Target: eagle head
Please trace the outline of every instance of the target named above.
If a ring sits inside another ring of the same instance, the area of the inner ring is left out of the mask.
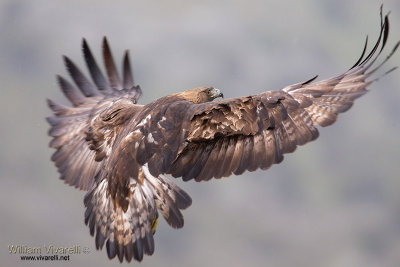
[[[186,100],[190,101],[196,104],[208,102],[212,101],[217,98],[219,97],[223,97],[223,93],[218,89],[213,87],[199,87],[191,89],[190,89],[178,94]]]

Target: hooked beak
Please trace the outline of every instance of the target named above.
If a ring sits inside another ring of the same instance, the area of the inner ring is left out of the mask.
[[[220,97],[224,98],[222,97],[224,97],[222,92],[218,89],[217,88],[213,88],[212,91],[212,98],[215,98],[213,99]]]

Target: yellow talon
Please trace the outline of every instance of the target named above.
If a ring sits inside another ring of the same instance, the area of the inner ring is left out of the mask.
[[[158,216],[157,216],[153,219],[151,227],[153,235],[155,234],[158,222]]]

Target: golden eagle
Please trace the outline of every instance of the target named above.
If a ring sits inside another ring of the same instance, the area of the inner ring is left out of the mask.
[[[316,126],[328,126],[335,122],[339,113],[347,111],[352,105],[354,100],[366,93],[366,87],[378,79],[370,76],[391,57],[399,45],[379,64],[374,64],[385,46],[389,31],[388,17],[381,14],[381,27],[379,39],[367,55],[367,38],[362,54],[353,67],[341,75],[316,82],[312,79],[277,90],[245,97],[212,101],[223,96],[220,90],[212,87],[201,87],[166,96],[145,105],[136,104],[143,91],[134,83],[128,52],[124,56],[122,80],[118,74],[106,37],[103,42],[103,54],[107,78],[101,72],[86,41],[83,39],[83,53],[92,81],[88,79],[68,57],[64,57],[65,65],[75,85],[60,76],[57,77],[61,90],[71,103],[72,107],[62,106],[48,99],[48,104],[55,115],[47,119],[50,125],[49,135],[53,138],[49,145],[56,150],[51,159],[55,162],[62,179],[70,185],[89,192],[84,196],[85,222],[89,227],[91,236],[95,236],[96,249],[100,249],[106,244],[109,259],[118,256],[120,261],[142,260],[144,254],[152,255],[154,251],[154,236],[159,211],[172,228],[181,228],[185,224],[181,211],[191,205],[191,197],[165,176],[180,177],[185,181],[192,180],[201,181],[241,174],[246,171],[265,170],[275,163],[281,163],[284,154],[294,152],[296,147],[316,139],[319,134]]]

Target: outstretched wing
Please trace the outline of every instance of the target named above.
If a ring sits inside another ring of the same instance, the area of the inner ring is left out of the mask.
[[[381,22],[381,32],[378,40],[370,53],[365,57],[366,45],[360,58],[350,70],[339,76],[317,82],[312,82],[315,78],[305,82],[289,86],[281,90],[271,91],[252,96],[196,105],[182,104],[172,116],[165,113],[164,119],[158,123],[154,121],[141,131],[146,138],[142,139],[137,152],[137,158],[139,163],[149,162],[150,171],[155,176],[161,173],[168,173],[176,177],[181,177],[185,180],[194,179],[198,181],[229,176],[233,173],[240,174],[247,170],[253,171],[259,168],[268,169],[272,164],[281,162],[285,153],[293,152],[297,147],[318,138],[317,125],[325,127],[334,123],[339,113],[347,111],[352,105],[354,100],[366,92],[366,87],[378,78],[367,80],[396,50],[398,43],[389,56],[379,66],[373,67],[386,42],[389,29],[389,25],[387,16]],[[174,134],[175,139],[169,139],[158,133],[165,132],[169,128],[175,129],[174,118],[185,117],[184,121],[179,125],[180,132]],[[162,147],[157,152],[154,147]],[[163,155],[160,160],[159,154]]]
[[[126,121],[127,117],[131,116],[140,106],[134,105],[142,94],[140,87],[135,85],[131,70],[128,52],[126,52],[123,62],[123,78],[121,83],[109,46],[105,37],[103,43],[103,56],[108,78],[108,82],[96,62],[85,40],[83,40],[82,48],[85,60],[94,84],[87,78],[69,58],[64,56],[65,65],[76,86],[73,85],[61,76],[57,76],[61,90],[71,103],[72,107],[63,106],[48,99],[48,104],[54,113],[54,117],[48,117],[47,120],[51,126],[48,134],[53,137],[49,145],[58,150],[51,156],[54,161],[63,180],[68,184],[83,190],[87,190],[91,188],[101,168],[102,160],[106,154],[106,148],[111,146],[118,133],[111,128]]]

